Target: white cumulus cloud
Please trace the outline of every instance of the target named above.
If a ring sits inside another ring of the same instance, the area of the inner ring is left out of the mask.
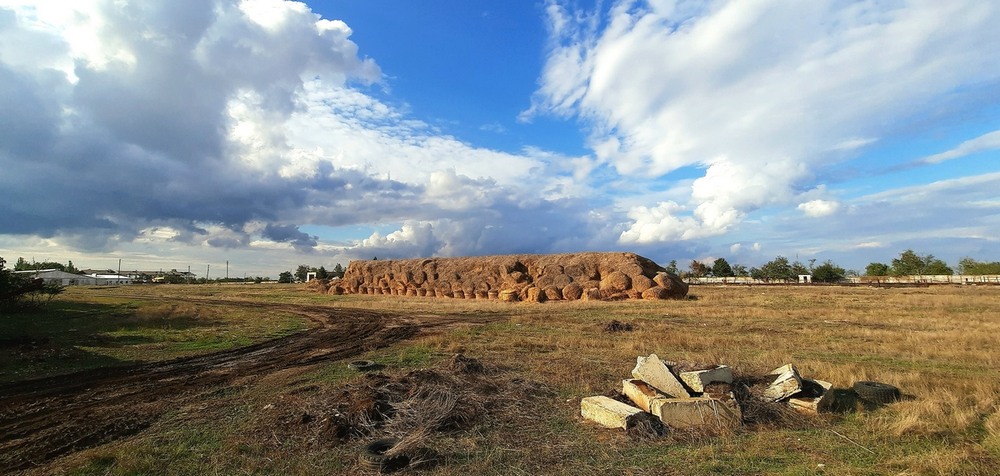
[[[835,201],[818,199],[799,204],[797,208],[810,217],[822,217],[834,214],[840,209],[840,203]]]
[[[554,0],[548,6],[551,48],[532,105],[523,116],[546,114],[576,118],[590,130],[589,143],[596,157],[627,177],[642,180],[661,177],[684,167],[704,170],[693,183],[688,200],[677,205],[630,209],[631,229],[622,235],[622,241],[670,240],[726,233],[740,225],[751,212],[767,206],[793,204],[803,191],[817,187],[817,174],[852,157],[893,131],[894,124],[927,112],[930,98],[958,101],[960,94],[1000,80],[1000,58],[991,46],[1000,43],[1000,5],[972,0],[947,2],[737,1],[690,2],[615,1],[605,10],[583,11]],[[817,203],[806,207],[809,212],[829,212]]]

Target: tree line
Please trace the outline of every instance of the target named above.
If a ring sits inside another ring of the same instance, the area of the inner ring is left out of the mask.
[[[340,263],[336,263],[333,269],[328,271],[324,266],[314,267],[304,264],[299,264],[294,273],[290,271],[286,271],[279,274],[278,283],[306,282],[309,273],[316,273],[315,278],[324,280],[343,277],[346,271]]]
[[[57,284],[47,283],[40,279],[36,279],[28,275],[14,273],[12,269],[6,267],[6,261],[0,256],[0,311],[6,312],[19,309],[37,307],[48,302],[53,297],[63,291],[63,287]]]
[[[691,261],[688,270],[683,271],[678,268],[677,260],[673,260],[665,267],[667,271],[682,277],[746,277],[763,281],[796,281],[800,275],[810,275],[813,282],[838,282],[849,276],[861,275],[855,270],[846,270],[829,259],[817,265],[815,259],[808,260],[808,264],[782,256],[776,258],[758,267],[748,267],[738,264],[731,265],[725,258],[718,258],[709,266],[708,262]],[[902,276],[947,275],[955,274],[955,270],[931,254],[920,254],[908,249],[888,263],[874,262],[867,265],[864,271],[864,276]],[[1000,274],[1000,262],[979,261],[966,256],[959,261],[957,270],[960,275],[987,275]]]

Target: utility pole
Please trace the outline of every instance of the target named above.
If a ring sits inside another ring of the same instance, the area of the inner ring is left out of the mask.
[[[226,279],[227,283],[229,279],[229,262],[230,261],[226,260]]]
[[[189,264],[188,269],[187,280],[187,284],[190,284],[191,282],[191,268]]]
[[[118,262],[118,269],[117,276],[116,281],[117,279],[118,284],[121,284],[121,259],[119,259]]]
[[[209,279],[210,265],[210,264],[207,265],[206,274],[206,283],[207,283]]]

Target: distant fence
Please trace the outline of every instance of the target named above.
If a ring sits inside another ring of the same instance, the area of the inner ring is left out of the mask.
[[[970,285],[977,284],[1000,285],[1000,275],[916,275],[912,276],[869,276],[847,277],[838,284],[874,285],[918,285],[941,284],[966,284]],[[747,285],[799,284],[807,285],[812,284],[820,285],[822,283],[810,283],[803,280],[759,280],[748,277],[728,277],[724,278],[710,277],[688,277],[683,280],[690,284]]]

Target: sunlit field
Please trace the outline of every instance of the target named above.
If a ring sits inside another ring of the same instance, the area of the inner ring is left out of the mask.
[[[162,286],[68,289],[42,314],[5,316],[0,322],[4,345],[0,352],[0,383],[94,368],[131,365],[219,352],[339,323],[316,321],[316,312],[326,308],[392,315],[392,329],[409,326],[417,331],[383,346],[367,346],[348,358],[324,360],[234,380],[166,410],[143,431],[23,469],[30,474],[375,474],[358,462],[365,444],[382,436],[414,436],[437,456],[420,474],[733,474],[996,474],[1000,463],[1000,347],[1000,287],[954,286],[903,288],[801,286],[691,287],[692,299],[682,301],[552,302],[543,304],[385,296],[326,296],[292,285]],[[786,363],[794,363],[802,374],[848,388],[859,379],[881,381],[901,388],[904,400],[877,409],[804,418],[793,426],[763,423],[745,426],[730,434],[637,439],[583,421],[579,415],[580,398],[618,389],[639,356],[653,353],[670,360],[728,364],[739,374],[763,373]],[[471,380],[481,392],[459,392],[449,408],[460,408],[465,398],[480,406],[458,425],[426,427],[374,423],[366,434],[337,436],[327,432],[332,408],[375,379],[394,381],[419,369],[445,369],[456,353],[480,361],[489,370]],[[346,364],[361,358],[378,363],[377,375],[350,370]],[[631,332],[606,332],[605,326],[614,319],[634,326]]]

